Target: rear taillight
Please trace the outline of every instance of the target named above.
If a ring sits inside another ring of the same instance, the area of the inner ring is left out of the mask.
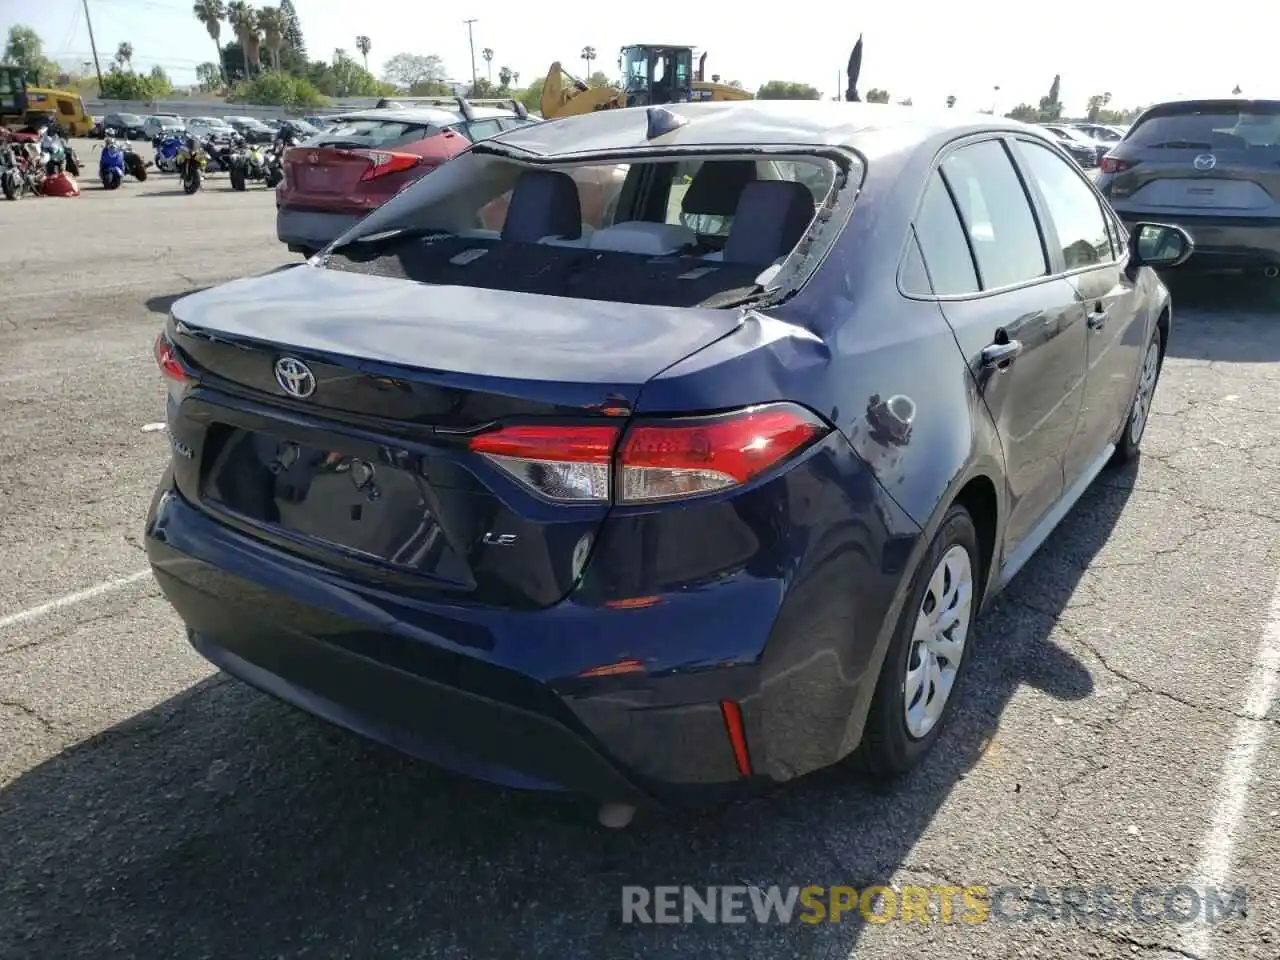
[[[400,172],[410,169],[416,166],[422,161],[422,157],[412,154],[376,151],[367,154],[371,164],[361,177],[361,181],[369,181],[388,174]]]
[[[469,446],[521,483],[547,499],[562,502],[617,502],[621,504],[655,503],[718,492],[745,484],[795,455],[830,430],[815,414],[791,404],[776,403],[705,417],[641,420],[624,434],[620,426],[510,426],[473,437]]]
[[[189,384],[195,381],[194,377],[181,362],[173,345],[163,331],[156,339],[154,347],[154,355],[158,366],[165,377],[179,384]]]
[[[1120,159],[1108,155],[1103,157],[1100,162],[1100,172],[1107,174],[1112,174],[1125,171],[1131,168],[1135,165],[1133,162]]]

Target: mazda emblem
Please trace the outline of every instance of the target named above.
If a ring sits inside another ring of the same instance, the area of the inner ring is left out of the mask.
[[[302,361],[292,357],[282,357],[275,363],[275,377],[278,384],[285,393],[294,398],[303,399],[310,397],[316,389],[316,379],[310,368]]]
[[[1202,154],[1194,157],[1193,164],[1196,170],[1206,171],[1214,169],[1216,165],[1216,157],[1211,154]]]

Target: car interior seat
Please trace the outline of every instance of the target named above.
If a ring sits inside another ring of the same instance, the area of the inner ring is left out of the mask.
[[[576,241],[581,239],[583,230],[581,205],[577,185],[571,176],[560,171],[538,170],[526,170],[520,176],[513,191],[501,232],[501,239],[508,242],[535,243],[545,240]]]
[[[709,255],[705,259],[762,267],[766,267],[784,258],[803,236],[815,214],[815,204],[812,192],[804,184],[789,180],[762,180],[748,184],[743,191],[734,212],[732,225],[723,251]]]

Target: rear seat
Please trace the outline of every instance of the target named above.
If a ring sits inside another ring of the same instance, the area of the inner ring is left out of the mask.
[[[751,182],[742,190],[724,249],[703,257],[707,261],[752,265],[762,268],[781,262],[801,239],[814,215],[815,205],[811,191],[801,183],[788,180],[769,180]]]

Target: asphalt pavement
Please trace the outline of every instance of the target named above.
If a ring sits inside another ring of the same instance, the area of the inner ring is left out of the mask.
[[[261,188],[235,194],[220,176],[189,198],[166,176],[105,194],[88,177],[82,198],[0,204],[0,637],[0,958],[557,958],[873,958],[1274,958],[1280,955],[1280,743],[1273,708],[1280,649],[1280,489],[1280,311],[1229,282],[1179,292],[1171,346],[1139,466],[1104,475],[981,623],[971,671],[956,717],[924,767],[891,790],[875,789],[842,767],[715,811],[640,816],[629,830],[604,832],[576,802],[500,791],[452,778],[295,712],[219,674],[193,652],[147,571],[139,539],[145,507],[168,454],[163,434],[142,429],[163,417],[163,387],[150,353],[174,297],[229,278],[268,271],[291,259],[274,239],[272,197]],[[986,922],[866,922],[854,910],[840,923],[624,923],[623,886],[866,887],[872,884],[1010,888]],[[1211,924],[1178,922],[1193,912],[1189,894],[1165,891],[1209,878],[1229,896],[1244,887],[1245,913]],[[1060,916],[1066,888],[1111,889],[1121,909]]]

